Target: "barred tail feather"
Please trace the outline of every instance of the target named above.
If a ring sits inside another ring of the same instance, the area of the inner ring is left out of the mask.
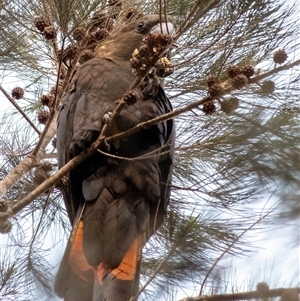
[[[94,296],[93,301],[133,301],[138,294],[139,288],[139,282],[141,259],[141,247],[140,240],[136,238],[125,255],[122,261],[117,268],[113,269],[108,269],[103,263],[99,265],[96,273],[94,289]]]

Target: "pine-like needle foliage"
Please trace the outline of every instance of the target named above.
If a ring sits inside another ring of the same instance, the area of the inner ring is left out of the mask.
[[[253,248],[243,235],[255,228],[271,229],[273,223],[295,222],[299,215],[298,197],[300,168],[299,163],[299,35],[300,29],[296,14],[300,4],[273,0],[217,1],[130,1],[72,0],[1,0],[0,5],[0,45],[1,93],[20,85],[25,90],[24,98],[16,101],[20,108],[42,133],[49,117],[54,116],[41,149],[37,149],[38,158],[4,195],[0,203],[1,213],[13,205],[57,171],[53,138],[55,131],[55,112],[65,93],[76,67],[92,57],[96,46],[131,17],[142,12],[174,15],[178,25],[176,45],[172,51],[171,63],[174,72],[163,82],[176,110],[210,95],[209,102],[203,103],[176,116],[177,134],[172,195],[166,222],[145,248],[141,294],[143,300],[158,300],[162,295],[165,300],[177,300],[178,287],[191,286],[199,293],[202,285],[210,292],[215,289],[208,280],[221,265],[221,258],[247,254]],[[1,242],[0,291],[5,300],[51,300],[52,262],[59,263],[49,257],[55,245],[66,238],[70,228],[63,207],[58,183],[37,198],[6,223],[2,232],[9,232]],[[16,105],[12,105],[1,113],[0,160],[0,178],[5,179],[35,148],[40,136],[16,109]],[[1,94],[0,103],[7,106],[9,97]],[[64,248],[59,244],[60,254]]]

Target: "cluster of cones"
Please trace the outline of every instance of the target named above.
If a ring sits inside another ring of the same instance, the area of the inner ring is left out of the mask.
[[[211,98],[203,104],[202,110],[206,115],[210,115],[216,112],[217,108],[216,105],[216,101],[219,102],[221,111],[225,112],[227,114],[231,114],[238,108],[239,104],[239,100],[235,97],[231,97],[228,99],[224,99],[223,96],[225,94],[223,86],[218,76],[214,75],[209,75],[206,80],[206,83],[208,87],[208,94]],[[252,78],[255,74],[255,68],[251,65],[240,66],[236,65],[230,65],[227,69],[227,77],[229,78],[231,85],[234,89],[240,89],[244,87],[250,83]],[[274,92],[275,88],[275,84],[272,80],[267,80],[260,84],[258,83],[262,89],[259,91],[263,94],[269,94]],[[281,64],[286,61],[287,57],[285,50],[281,49],[274,53],[273,60],[276,64]]]

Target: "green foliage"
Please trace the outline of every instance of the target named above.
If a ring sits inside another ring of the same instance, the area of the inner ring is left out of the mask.
[[[251,249],[248,242],[239,236],[264,216],[259,226],[266,226],[272,222],[281,223],[285,221],[295,224],[299,214],[298,196],[300,167],[299,162],[299,65],[279,73],[273,72],[268,78],[275,82],[275,92],[268,94],[262,93],[261,82],[254,82],[240,90],[234,90],[216,100],[217,112],[214,116],[205,116],[201,106],[176,117],[177,135],[172,197],[166,222],[144,250],[143,280],[146,284],[150,276],[152,290],[165,290],[167,296],[174,297],[176,288],[184,283],[194,283],[198,291],[209,270],[219,257],[225,255],[246,255]],[[123,9],[138,8],[146,13],[166,10],[179,21],[177,48],[173,49],[172,63],[175,67],[175,72],[165,80],[165,89],[169,94],[175,109],[183,106],[207,95],[206,77],[211,74],[218,75],[223,85],[230,82],[226,71],[228,66],[252,64],[258,76],[274,68],[273,54],[278,48],[285,49],[288,54],[288,63],[299,60],[299,22],[295,22],[297,7],[273,0],[245,1],[187,1],[169,0],[164,6],[156,1],[123,1]],[[3,2],[0,12],[0,62],[2,86],[11,88],[16,78],[25,91],[25,98],[19,104],[32,120],[37,123],[35,115],[41,107],[39,98],[58,82],[59,74],[63,69],[67,73],[71,68],[58,59],[58,51],[76,43],[71,33],[79,27],[92,28],[91,18],[96,11],[111,16],[116,14],[115,8],[105,1],[77,0],[14,0]],[[8,256],[1,256],[0,281],[0,292],[9,300],[30,300],[29,294],[36,294],[35,280],[39,280],[44,288],[50,289],[48,280],[52,267],[43,257],[49,255],[53,246],[70,230],[65,213],[62,207],[59,188],[54,189],[42,195],[13,219],[14,230],[1,245],[1,255],[9,250]],[[1,179],[20,163],[33,148],[39,138],[19,115],[12,110],[1,112],[0,163],[0,175]],[[34,169],[5,194],[6,200],[14,204],[34,188]],[[46,40],[33,24],[36,16],[47,16],[58,30],[56,40]],[[229,116],[220,110],[220,102],[233,96],[239,99],[239,108]],[[49,145],[42,161],[52,162],[54,173],[57,168],[53,146]],[[151,289],[146,285],[143,297],[151,301]],[[51,245],[45,249],[45,237],[53,235]],[[22,236],[26,231],[32,234],[25,241]],[[38,300],[46,299],[41,292]],[[1,95],[0,102],[5,102]]]

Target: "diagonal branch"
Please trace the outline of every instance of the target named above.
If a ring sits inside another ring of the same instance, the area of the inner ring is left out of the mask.
[[[56,118],[58,113],[56,111],[53,118],[48,124],[47,129],[46,126],[39,141],[32,153],[29,155],[12,170],[8,173],[6,177],[0,181],[0,198],[13,186],[32,168],[34,164],[36,164],[43,158],[45,151],[46,147],[54,136],[56,132]]]
[[[72,159],[55,174],[47,179],[40,185],[26,196],[10,208],[9,211],[0,214],[2,222],[20,211],[26,206],[31,203],[34,199],[44,192],[50,188],[75,167],[97,151],[97,148],[107,144],[108,143],[127,137],[143,129],[174,117],[193,108],[197,107],[201,104],[207,101],[209,98],[208,96],[184,107],[169,113],[139,124],[128,130],[114,135],[109,137],[105,137],[101,132],[97,139],[92,143],[90,147],[80,153],[79,155]],[[32,156],[28,156],[24,161],[20,163],[20,165],[24,162],[30,159],[33,160]]]
[[[201,295],[205,284],[209,276],[216,266],[221,260],[224,256],[225,254],[229,252],[229,251],[244,235],[246,233],[249,231],[264,219],[271,213],[269,212],[266,213],[253,223],[247,228],[239,235],[236,238],[222,253],[215,261],[214,263],[206,274],[203,281],[200,289],[200,294],[198,295]]]
[[[281,71],[284,71],[292,68],[296,66],[300,65],[300,59],[291,63],[280,66],[266,72],[262,74],[258,75],[252,79],[251,77],[250,82],[250,83],[257,82],[261,80],[277,73]]]
[[[2,213],[0,215],[3,221],[20,211],[42,193],[49,189],[71,170],[87,158],[97,151],[97,148],[117,140],[125,138],[131,135],[151,126],[170,119],[198,107],[211,99],[210,96],[206,96],[198,100],[171,112],[141,123],[128,130],[108,137],[104,136],[102,131],[96,140],[92,143],[90,147],[85,150],[76,157],[71,160],[57,172],[57,173],[46,180],[39,186],[25,197],[12,206],[8,212]],[[300,64],[300,60],[280,67],[278,67],[263,74],[258,75],[251,79],[250,83],[254,83],[280,71],[286,70]],[[17,168],[10,173],[15,173],[19,176],[19,180],[28,170],[28,167],[32,166],[37,158],[30,155],[19,164]],[[2,192],[7,190],[15,183],[5,183],[6,178],[0,182],[0,197]],[[227,83],[225,84],[224,90],[224,94],[227,94],[235,90],[233,86]],[[49,134],[48,139],[44,139],[44,143],[49,143]],[[53,135],[54,135],[56,128],[55,129]]]
[[[5,96],[12,104],[21,114],[30,125],[36,132],[39,136],[41,133],[35,125],[26,114],[22,109],[17,103],[14,98],[10,96],[4,88],[0,85],[0,89]]]

